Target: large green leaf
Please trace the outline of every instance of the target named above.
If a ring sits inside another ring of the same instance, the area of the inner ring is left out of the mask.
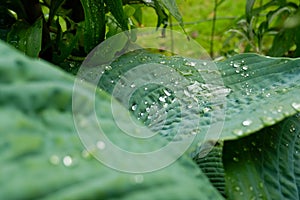
[[[120,57],[110,66],[110,70],[106,70],[100,81],[99,86],[112,94],[117,82],[122,80],[122,76],[140,66],[154,64],[168,67],[182,76],[176,80],[170,74],[170,72],[158,72],[153,66],[153,72],[149,71],[148,80],[157,79],[156,75],[163,80],[163,84],[152,84],[149,80],[148,90],[144,90],[144,87],[138,88],[132,95],[129,102],[125,102],[122,96],[115,96],[130,110],[134,105],[138,105],[134,112],[135,116],[148,125],[155,123],[151,118],[150,114],[146,111],[149,105],[153,103],[158,104],[161,108],[167,102],[167,106],[164,110],[172,110],[176,113],[168,117],[165,126],[160,130],[163,135],[169,135],[175,132],[177,128],[176,124],[180,123],[181,115],[179,110],[177,113],[178,105],[171,103],[174,98],[174,94],[170,91],[169,84],[181,83],[177,90],[186,90],[185,94],[192,98],[196,98],[199,103],[199,109],[196,109],[194,114],[200,114],[200,127],[197,142],[201,141],[205,137],[201,134],[206,132],[210,126],[218,122],[219,119],[212,119],[213,112],[224,109],[226,114],[220,136],[214,140],[223,139],[235,139],[250,134],[263,128],[274,124],[289,116],[293,115],[300,110],[300,59],[276,58],[265,57],[254,54],[243,54],[235,56],[223,62],[216,63],[216,68],[211,61],[195,60],[176,56],[170,57],[144,52],[136,52]],[[163,101],[158,100],[163,95],[164,97],[167,89],[171,95]],[[221,98],[223,107],[215,105],[218,98]],[[95,73],[100,73],[101,69],[96,67],[91,70]],[[144,101],[149,103],[145,105]],[[142,117],[140,113],[144,113]]]
[[[210,179],[212,183],[221,193],[225,194],[225,177],[222,159],[223,154],[219,147],[208,148],[211,152],[204,157],[203,150],[211,142],[203,143],[206,134],[210,127],[221,126],[220,134],[213,132],[219,128],[212,129],[210,140],[235,140],[238,144],[241,138],[253,134],[262,129],[276,124],[288,117],[295,115],[300,109],[300,60],[296,59],[263,57],[255,54],[243,54],[235,56],[223,62],[216,63],[217,68],[208,60],[197,60],[179,57],[169,57],[140,51],[132,53],[126,56],[120,57],[105,70],[101,80],[99,86],[115,96],[123,104],[134,113],[134,115],[153,130],[158,132],[170,139],[181,135],[185,137],[190,134],[186,132],[194,127],[192,118],[200,114],[199,129],[195,132],[191,130],[191,135],[197,134],[194,145],[191,150],[194,159]],[[179,102],[174,101],[175,97],[174,91],[170,90],[170,85],[180,84],[176,92],[183,89],[186,95],[193,98],[199,105],[195,110],[191,109],[190,118],[191,123],[186,123],[178,134],[179,127],[183,117]],[[127,102],[126,96],[118,94],[116,87],[116,83],[120,82],[125,84],[131,81],[138,80],[143,76],[149,83],[136,88]],[[213,111],[225,109],[225,118],[214,118]],[[145,76],[137,71],[144,66],[150,66],[154,68],[148,70]],[[171,70],[161,71],[157,70],[159,65],[169,67]],[[217,104],[215,100],[219,95],[225,97],[221,103]],[[171,75],[176,70],[182,77],[176,79]],[[97,66],[92,72],[97,73],[103,72]],[[155,80],[160,77],[161,83],[155,84],[150,80]],[[154,107],[160,108],[159,113],[150,111]],[[218,124],[218,120],[224,120],[224,124]],[[234,153],[235,146],[229,145]],[[130,72],[134,75],[129,76]]]
[[[72,117],[72,97],[74,78],[44,62],[27,58],[4,44],[0,43],[0,99],[0,138],[0,199],[129,199],[223,199],[209,183],[208,180],[188,156],[181,157],[178,161],[167,167],[158,171],[145,174],[134,174],[122,173],[107,167],[100,163],[87,152],[80,141],[76,131]],[[111,97],[102,91],[96,91],[96,107],[103,111],[101,121],[110,131],[109,135],[124,146],[133,146],[145,149],[151,148],[157,144],[165,144],[164,139],[156,137],[154,144],[144,142],[143,146],[123,140],[122,134],[116,125],[109,111],[111,104]],[[124,165],[134,161],[128,160],[123,160]],[[119,112],[121,116],[126,111],[122,108]],[[157,158],[158,161],[164,158]],[[92,129],[97,133],[97,129]]]
[[[227,193],[230,199],[300,199],[300,115],[298,114],[271,127],[263,129],[260,131],[254,134],[238,140],[225,142],[223,156],[226,178],[226,185]]]
[[[26,55],[33,57],[38,57],[39,54],[41,50],[42,38],[43,18],[39,18],[33,25],[31,25],[23,21],[20,21],[14,24],[11,31],[8,33],[7,40],[9,43],[13,45],[18,49],[26,53]]]

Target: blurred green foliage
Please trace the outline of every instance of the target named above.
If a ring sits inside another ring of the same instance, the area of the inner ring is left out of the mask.
[[[122,31],[145,26],[168,27],[174,30],[182,30],[206,49],[214,59],[219,59],[245,52],[253,52],[273,56],[299,57],[300,53],[299,25],[300,13],[298,0],[280,0],[272,1],[262,0],[258,1],[250,0],[234,3],[230,0],[218,0],[209,2],[192,0],[187,1],[179,0],[117,0],[111,1],[105,0],[5,0],[0,2],[0,38],[32,57],[39,57],[58,65],[67,71],[75,73],[87,54],[96,46],[104,40]]]
[[[11,44],[29,56],[42,58],[55,64],[70,72],[75,72],[88,53],[96,46],[104,40],[122,31],[129,30],[133,28],[141,27],[143,23],[143,16],[142,7],[148,7],[154,10],[157,16],[156,27],[167,27],[170,14],[180,23],[183,29],[183,21],[175,0],[170,1],[162,0],[155,0],[151,1],[143,0],[63,0],[5,0],[0,2],[0,39],[1,39]]]

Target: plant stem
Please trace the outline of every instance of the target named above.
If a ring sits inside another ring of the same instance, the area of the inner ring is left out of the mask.
[[[171,53],[174,54],[174,43],[173,28],[172,17],[170,13],[169,12],[169,16],[170,30],[171,44]]]
[[[216,22],[217,14],[218,0],[215,0],[213,14],[212,27],[211,34],[210,49],[210,55],[213,60],[214,57],[214,40],[215,30]]]

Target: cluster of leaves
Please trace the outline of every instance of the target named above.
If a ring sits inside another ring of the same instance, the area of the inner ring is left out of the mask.
[[[228,54],[240,52],[255,52],[276,57],[281,56],[296,57],[300,57],[300,39],[299,35],[300,29],[300,4],[293,1],[280,0],[263,2],[263,1],[247,0],[245,14],[236,21],[236,27],[228,31],[231,33],[227,40],[224,44],[225,54]],[[238,47],[240,49],[231,49],[232,46]],[[232,45],[233,42],[236,45]]]
[[[46,0],[32,0],[28,1],[22,0],[5,0],[0,2],[0,39],[8,42],[29,56],[42,58],[62,67],[68,71],[77,70],[76,67],[93,48],[104,40],[122,31],[142,26],[143,22],[143,14],[142,7],[147,6],[154,8],[157,14],[157,27],[163,26],[166,27],[168,23],[168,19],[170,14],[183,26],[182,18],[177,8],[176,1],[162,0],[155,0],[151,1],[141,0]]]

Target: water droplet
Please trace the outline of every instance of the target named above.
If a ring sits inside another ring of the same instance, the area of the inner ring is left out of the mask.
[[[191,97],[191,94],[186,90],[183,91],[184,93],[187,97]]]
[[[271,125],[275,123],[274,119],[271,117],[265,116],[261,118],[262,121],[264,125]]]
[[[248,126],[252,124],[252,120],[246,119],[248,120],[243,121],[242,124],[244,126]]]
[[[284,107],[280,106],[277,108],[277,112],[280,112],[278,113],[282,112],[283,108]]]
[[[233,67],[237,68],[240,67],[240,63],[235,63],[234,62]]]
[[[300,111],[300,103],[298,103],[294,102],[293,104],[292,102],[292,106],[295,110]]]
[[[63,159],[63,164],[67,167],[71,166],[73,162],[73,158],[72,160],[71,156],[65,156]]]
[[[135,103],[134,106],[133,104],[131,108],[134,112],[136,110],[137,106]]]
[[[98,141],[96,144],[97,148],[101,150],[105,149],[105,145],[106,146],[104,142],[102,141]]]
[[[150,113],[148,112],[150,112],[150,108],[148,106],[146,109],[146,112]]]
[[[203,113],[208,113],[211,109],[207,107],[203,108]]]
[[[248,65],[247,67],[246,65],[241,68],[244,70],[248,70]]]
[[[253,191],[253,187],[251,185],[249,188],[250,191]]]
[[[133,88],[137,86],[135,84],[131,84],[130,87]]]
[[[54,165],[58,165],[60,161],[59,157],[56,155],[52,155],[49,159],[50,163]]]
[[[166,102],[166,98],[165,100],[166,97],[161,97],[163,96],[159,97],[159,101],[164,102]]]
[[[105,66],[105,70],[109,71],[110,70],[113,68],[109,65],[107,66]]]
[[[236,186],[235,189],[236,191],[240,191],[240,187]]]
[[[165,61],[160,61],[160,64],[165,64],[167,62]]]
[[[135,183],[140,184],[141,182],[142,184],[144,180],[144,176],[142,175],[135,175],[133,178]]]
[[[190,62],[190,66],[195,67],[196,66],[196,62]]]
[[[143,89],[146,91],[149,89],[146,87]]]
[[[207,62],[204,62],[202,63],[204,67],[205,66],[207,65]]]
[[[237,129],[233,130],[233,133],[238,136],[242,136],[243,135],[243,131],[240,129]]]
[[[163,90],[164,92],[167,96],[171,96],[171,93],[170,93],[166,90],[165,89]]]

